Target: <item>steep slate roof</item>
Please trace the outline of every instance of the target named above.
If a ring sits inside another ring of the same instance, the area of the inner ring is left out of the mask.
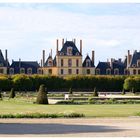
[[[58,65],[56,63],[56,57],[55,55],[53,62],[53,66],[54,66]]]
[[[110,64],[107,62],[99,62],[96,68],[97,70],[99,67],[100,71],[100,75],[105,75],[106,73],[106,69],[110,68],[111,70]]]
[[[48,65],[48,63],[49,59],[54,60],[51,58],[53,57],[49,55],[49,56],[46,61],[44,65],[46,68]]]
[[[82,65],[84,66],[82,67],[86,67],[86,60],[91,60],[90,61],[91,65],[91,67],[95,67],[92,61],[89,56],[88,54],[85,59],[85,60],[84,60]]]
[[[6,60],[5,60],[1,50],[0,51],[0,66],[2,63],[2,66],[6,67],[7,65],[7,64]],[[9,67],[9,63],[8,61],[8,65]]]
[[[37,69],[40,67],[37,61],[19,61],[21,62],[17,61],[13,61],[10,67],[10,68],[14,68],[14,73],[17,74],[15,73],[20,73],[20,68],[25,68],[25,73],[27,73],[27,69],[30,68],[32,68],[32,74],[33,74],[37,73]]]
[[[132,59],[130,63],[130,67],[131,67],[135,64],[137,67],[137,60],[140,60],[140,52],[135,51],[132,57]]]
[[[123,75],[124,74],[124,70],[126,67],[124,63],[118,61],[114,61],[113,63],[112,61],[112,68],[113,70],[117,68],[118,70],[119,68],[119,74]]]
[[[80,56],[81,54],[77,48],[74,42],[72,41],[66,41],[63,46],[61,50],[61,51],[58,52],[65,54],[63,55],[67,55],[67,49],[68,47],[72,47],[72,55],[76,55],[76,53],[79,53]]]

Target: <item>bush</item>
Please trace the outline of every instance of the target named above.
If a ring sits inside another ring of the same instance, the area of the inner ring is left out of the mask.
[[[43,85],[40,85],[40,86],[37,98],[36,103],[39,104],[48,104],[47,89],[46,91],[45,85],[41,84]]]
[[[69,94],[72,94],[73,92],[71,87],[69,90]]]
[[[10,93],[9,98],[14,98],[16,95],[14,89],[15,88],[12,88]]]
[[[91,98],[88,98],[88,103],[91,104],[95,104],[96,102],[93,98],[89,97]]]
[[[56,104],[77,104],[73,101],[75,100],[64,100],[56,102]]]
[[[2,100],[2,95],[0,91],[0,100]]]
[[[94,97],[98,97],[98,93],[96,88],[94,88],[94,92],[93,95]]]

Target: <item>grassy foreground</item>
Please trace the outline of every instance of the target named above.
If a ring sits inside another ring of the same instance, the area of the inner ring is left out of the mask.
[[[140,104],[112,104],[94,105],[88,104],[90,105],[43,105],[33,104],[32,102],[28,102],[23,100],[17,99],[9,99],[11,100],[6,100],[0,101],[0,114],[15,114],[20,113],[24,114],[29,113],[43,113],[52,114],[63,113],[67,113],[69,114],[74,112],[77,113],[81,113],[85,115],[85,117],[123,117],[132,116],[136,115],[137,112],[140,112]]]

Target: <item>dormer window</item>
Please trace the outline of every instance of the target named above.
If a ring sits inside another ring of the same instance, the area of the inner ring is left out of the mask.
[[[59,54],[62,56],[65,54],[62,52]]]
[[[134,65],[133,63],[132,67],[136,67],[135,63]]]
[[[25,69],[24,68],[20,68],[20,74],[25,74]]]
[[[27,70],[27,74],[32,74],[32,68],[28,68]]]
[[[48,66],[52,66],[52,60],[49,60],[48,62]]]
[[[79,54],[77,51],[76,55],[78,56]]]
[[[67,55],[72,55],[72,47],[68,47],[67,50]]]
[[[137,67],[140,67],[140,59],[138,60],[137,61]]]
[[[114,70],[114,75],[119,75],[119,69],[117,68],[115,69]]]
[[[86,62],[86,67],[91,67],[91,63],[90,59],[87,59]]]
[[[9,73],[11,75],[15,74],[14,73],[14,68],[10,68]]]

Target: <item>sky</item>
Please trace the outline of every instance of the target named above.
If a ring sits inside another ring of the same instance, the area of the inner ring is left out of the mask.
[[[107,59],[115,58],[116,59],[120,58],[124,59],[128,49],[133,53],[135,49],[136,50],[140,51],[140,4],[132,3],[112,3],[99,3],[101,4],[93,3],[32,3],[0,3],[0,48],[4,54],[5,49],[9,50],[8,51],[8,57],[10,62],[13,60],[17,61],[19,58],[23,61],[37,61],[40,63],[42,56],[42,49],[46,50],[46,60],[52,48],[54,58],[56,50],[56,39],[59,39],[59,51],[62,47],[62,38],[66,40],[71,40],[76,38],[76,46],[80,49],[79,43],[81,38],[83,42],[83,61],[88,53],[90,57],[93,49],[95,52],[95,64],[97,65],[99,61],[107,61]]]

